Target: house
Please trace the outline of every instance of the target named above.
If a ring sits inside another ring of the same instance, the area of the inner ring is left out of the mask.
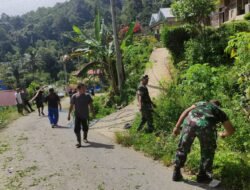
[[[174,15],[173,16],[171,8],[160,8],[158,13],[153,13],[151,16],[150,22],[149,25],[150,28],[154,28],[162,24],[173,25],[175,25],[177,20],[176,19]]]
[[[75,70],[72,74],[72,76],[79,77],[83,76],[84,73],[88,75],[89,76],[101,76],[103,75],[103,71],[99,69],[91,69],[98,63],[96,62],[92,62],[84,64],[81,68],[79,68],[76,72]]]
[[[160,30],[162,26],[162,25],[166,25],[170,26],[177,25],[180,23],[172,13],[172,12],[171,8],[160,8],[158,12],[159,13],[153,13],[151,16],[151,18],[149,24],[149,28],[154,31],[155,35],[155,36],[158,40],[160,36]]]
[[[243,19],[244,14],[249,13],[250,11],[250,0],[220,0],[220,2],[217,8],[217,11],[211,14],[211,25],[214,26],[219,26],[224,23],[228,21],[237,20]]]
[[[172,12],[171,8],[160,8],[159,12],[158,13],[159,21],[161,21],[169,25],[173,25],[176,24],[176,19]]]
[[[149,26],[153,26],[154,24],[158,23],[159,20],[158,13],[153,13],[150,20]]]

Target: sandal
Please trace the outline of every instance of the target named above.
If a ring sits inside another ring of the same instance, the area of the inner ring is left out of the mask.
[[[81,147],[81,144],[76,144],[76,147],[79,148]]]

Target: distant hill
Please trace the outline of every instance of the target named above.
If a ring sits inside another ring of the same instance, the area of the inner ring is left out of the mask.
[[[96,1],[92,0],[71,0],[71,1],[63,3],[58,4],[52,8],[40,8],[36,11],[32,11],[22,16],[11,17],[3,13],[0,20],[0,62],[4,60],[5,54],[9,52],[14,53],[17,47],[21,53],[25,52],[27,48],[39,40],[53,40],[62,41],[62,34],[68,31],[72,31],[72,25],[76,25],[88,28],[92,28],[92,23],[94,19],[95,11],[96,7],[100,7],[100,10],[107,23],[111,23],[111,16],[109,10],[109,0]],[[122,7],[122,1],[118,1],[118,12]],[[64,39],[63,43],[67,45],[68,41]]]
[[[63,3],[59,3],[55,6],[51,8],[40,8],[36,11],[32,11],[22,16],[11,17],[3,13],[0,19],[0,61],[3,61],[6,53],[12,53],[16,51],[16,46],[23,54],[27,48],[39,40],[55,40],[60,41],[65,45],[69,44],[67,40],[62,38],[62,33],[72,30],[72,25],[76,25],[87,28],[91,30],[95,14],[95,10],[99,7],[101,14],[108,26],[111,22],[110,5],[110,0],[73,0]],[[157,11],[159,7],[169,4],[169,0],[158,1],[152,0],[116,0],[117,4],[117,16],[118,24],[127,24],[138,19],[145,27],[148,23],[152,12]]]

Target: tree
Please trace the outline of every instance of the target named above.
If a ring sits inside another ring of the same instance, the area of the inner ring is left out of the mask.
[[[175,0],[173,4],[171,6],[174,15],[178,18],[194,26],[198,27],[198,31],[202,31],[204,25],[205,27],[208,23],[209,15],[215,10],[216,2],[215,0]]]
[[[20,54],[18,53],[14,54],[16,55],[8,54],[7,57],[9,61],[9,62],[6,63],[7,67],[5,79],[7,79],[7,81],[13,81],[14,78],[15,86],[19,86],[23,84],[24,83],[20,80],[22,79],[24,74],[27,73],[27,69],[26,71],[24,67],[24,62]],[[13,84],[12,85],[13,87]]]
[[[125,76],[124,75],[124,69],[122,64],[122,60],[120,46],[118,39],[118,35],[116,21],[115,3],[114,0],[110,0],[111,8],[112,22],[113,32],[113,36],[115,48],[116,54],[116,68],[117,72],[118,84],[119,91],[121,91],[123,83],[124,83]]]
[[[76,57],[81,57],[85,59],[87,58],[90,62],[88,63],[90,67],[96,65],[103,69],[112,87],[112,93],[116,94],[119,92],[118,87],[118,82],[116,72],[115,60],[114,47],[113,39],[107,27],[104,23],[104,20],[101,21],[99,11],[97,13],[94,24],[94,30],[95,28],[94,34],[96,35],[92,36],[88,35],[85,31],[76,26],[73,26],[73,29],[76,35],[74,36],[69,36],[72,40],[78,43],[80,47],[72,53],[70,55],[71,58]]]

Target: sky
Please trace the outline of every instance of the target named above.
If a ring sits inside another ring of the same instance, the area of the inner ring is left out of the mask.
[[[10,16],[14,16],[21,15],[33,10],[37,10],[37,8],[42,7],[50,7],[54,6],[57,2],[61,2],[70,1],[68,0],[0,0],[0,15],[3,13],[5,13]]]

